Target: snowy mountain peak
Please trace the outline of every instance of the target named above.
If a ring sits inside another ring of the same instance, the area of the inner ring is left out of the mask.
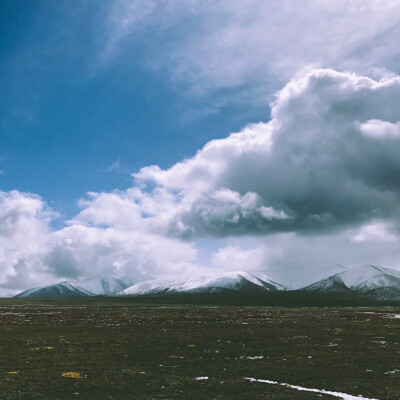
[[[387,285],[387,278],[395,277],[400,278],[400,271],[373,265],[364,265],[364,266],[352,268],[340,274],[339,274],[346,286],[351,287],[355,287],[364,286],[369,287]]]
[[[352,292],[360,294],[372,294],[376,293],[379,298],[395,298],[400,297],[400,271],[373,265],[365,265],[360,267],[351,268],[345,271],[326,278],[306,287],[305,290],[310,291],[315,291],[335,293]]]
[[[218,273],[203,275],[180,280],[151,280],[139,283],[124,290],[119,294],[128,295],[155,294],[160,293],[178,293],[183,292],[187,293],[206,292],[212,293],[224,290],[281,290],[286,289],[281,285],[273,281],[263,272],[254,272],[252,273],[240,271],[233,271],[235,272]]]

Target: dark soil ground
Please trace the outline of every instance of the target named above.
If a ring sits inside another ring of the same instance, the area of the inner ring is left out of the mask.
[[[400,400],[400,308],[383,307],[365,308],[298,308],[162,305],[136,304],[128,299],[109,299],[83,298],[77,299],[42,300],[0,299],[0,399],[242,399],[333,399],[337,397],[324,394],[300,391],[288,387],[248,381],[245,377],[275,381],[309,388],[322,389],[382,400]]]

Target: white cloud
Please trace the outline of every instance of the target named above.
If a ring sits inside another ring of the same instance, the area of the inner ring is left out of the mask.
[[[350,233],[350,237],[353,242],[371,242],[382,241],[397,242],[399,238],[398,237],[395,232],[395,229],[389,223],[379,222],[374,222],[364,225]]]
[[[130,231],[113,228],[106,228],[90,227],[76,224],[53,233],[49,239],[49,249],[43,261],[55,276],[70,278],[95,277],[101,275],[121,276],[126,275],[151,275],[163,277],[169,275],[188,274],[197,268],[195,264],[197,252],[192,244],[154,235],[147,234],[134,226]]]
[[[369,261],[395,267],[399,256],[400,194],[400,142],[388,134],[380,134],[379,141],[366,135],[359,121],[382,129],[382,121],[385,129],[400,120],[400,77],[390,76],[377,81],[370,78],[331,70],[313,70],[303,77],[294,79],[275,95],[270,122],[250,125],[224,139],[210,141],[195,155],[164,170],[157,166],[145,167],[134,175],[136,185],[126,190],[107,193],[91,193],[80,202],[81,212],[67,223],[66,227],[53,232],[49,226],[54,215],[39,197],[18,192],[0,192],[0,283],[11,288],[47,282],[52,279],[88,277],[99,275],[149,274],[159,277],[186,275],[207,269],[255,269],[265,267],[302,264],[317,265],[333,263],[356,264]],[[199,248],[193,240],[209,238],[221,244],[211,257],[209,266],[199,262]]]
[[[45,250],[47,239],[50,232],[49,223],[57,214],[51,211],[39,197],[28,193],[23,193],[16,191],[9,192],[0,192],[0,284],[9,284],[13,287],[19,287],[26,282],[37,283],[42,279],[48,279],[49,275],[46,266],[41,263],[41,258]]]
[[[99,196],[93,196],[94,200],[82,213],[81,218],[96,224],[96,212],[101,220],[115,226],[108,228],[101,226],[86,226],[77,221],[71,222],[70,226],[57,230],[52,230],[50,224],[57,215],[37,196],[16,191],[0,192],[0,286],[13,289],[22,289],[35,286],[40,286],[65,279],[74,279],[107,275],[116,276],[131,275],[135,276],[154,275],[161,277],[176,275],[187,275],[201,269],[196,265],[197,251],[193,244],[146,232],[144,224],[136,226],[133,210],[117,196],[110,194],[103,197],[104,203],[99,206]],[[124,216],[131,215],[131,219],[118,224],[118,211]]]
[[[275,210],[271,207],[265,207],[263,206],[259,208],[259,211],[263,218],[268,219],[266,220],[282,219],[286,219],[290,218],[285,212],[281,211],[277,211]]]
[[[154,166],[144,168],[134,175],[137,185],[127,190],[94,194],[81,203],[82,211],[71,223],[92,226],[103,226],[125,232],[140,232],[152,236],[192,239],[211,237],[228,240],[227,247],[223,245],[214,254],[210,268],[257,268],[261,266],[308,263],[314,265],[339,262],[374,262],[380,259],[393,265],[394,256],[384,254],[383,249],[392,249],[394,243],[399,244],[396,229],[400,223],[399,198],[400,185],[397,178],[400,168],[398,157],[400,144],[387,136],[381,137],[379,146],[361,131],[356,121],[387,120],[396,121],[400,119],[399,111],[396,105],[400,99],[400,77],[390,76],[378,81],[365,77],[328,70],[314,70],[304,77],[293,80],[278,93],[272,106],[272,118],[270,122],[250,125],[224,139],[211,141],[194,156],[176,164],[167,170]],[[248,237],[262,235],[259,243],[248,242]],[[388,221],[394,221],[393,230],[388,230]],[[241,236],[239,242],[230,242],[234,236]]]
[[[392,39],[400,34],[400,3],[396,1],[356,0],[350,3],[346,0],[329,1],[309,0],[300,2],[296,0],[273,0],[268,2],[260,0],[205,1],[197,0],[182,3],[171,0],[156,3],[146,0],[120,0],[113,3],[107,26],[108,36],[105,48],[113,48],[112,57],[135,58],[135,46],[139,44],[142,56],[148,67],[169,75],[173,82],[186,88],[200,96],[228,91],[228,95],[221,95],[214,105],[234,101],[266,103],[269,96],[277,87],[295,74],[317,67],[327,67],[355,71],[362,74],[375,73],[380,75],[382,71],[396,69],[400,46]]]
[[[355,121],[400,120],[400,114],[397,105],[400,100],[400,78],[396,76],[377,81],[370,78],[328,70],[314,70],[302,78],[292,80],[277,95],[272,107],[271,122],[254,124],[224,139],[211,141],[193,157],[176,164],[166,171],[154,166],[144,168],[134,176],[139,184],[157,187],[142,194],[148,203],[157,198],[158,209],[153,206],[152,214],[154,226],[173,235],[185,237],[238,235],[269,233],[284,231],[309,232],[339,230],[377,218],[399,220],[399,160],[400,142],[391,140],[391,135],[382,135],[379,146],[361,131]],[[169,203],[164,207],[160,193]]]
[[[265,248],[261,246],[254,248],[242,248],[237,245],[228,245],[219,249],[213,253],[212,264],[219,268],[227,271],[242,270],[262,270],[266,265],[266,259]]]
[[[372,119],[362,123],[358,123],[357,125],[362,133],[367,136],[378,139],[383,138],[400,138],[400,122],[393,123],[376,119]]]
[[[293,233],[282,233],[264,237],[252,237],[230,238],[225,245],[221,245],[213,255],[211,266],[227,271],[232,270],[263,270],[274,271],[270,275],[279,282],[285,283],[287,281],[294,286],[308,275],[317,277],[319,268],[323,266],[338,264],[346,266],[357,266],[365,264],[375,264],[397,269],[400,269],[400,255],[399,236],[395,233],[384,223],[375,221],[373,229],[369,224],[362,227],[358,230],[350,229],[335,234],[317,235],[300,235]],[[361,240],[354,240],[357,233],[363,233]]]
[[[107,21],[107,30],[108,34],[106,37],[103,50],[100,55],[100,61],[103,65],[109,62],[112,57],[114,57],[119,47],[126,37],[133,33],[136,27],[154,12],[156,7],[153,0],[143,0],[131,1],[121,0],[112,2]]]

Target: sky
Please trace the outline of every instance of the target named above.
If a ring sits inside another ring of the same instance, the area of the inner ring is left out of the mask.
[[[369,263],[400,269],[400,42],[400,2],[391,0],[268,0],[189,0],[181,3],[173,0],[35,1],[1,1],[0,12],[0,288],[20,290],[63,280],[92,278],[102,275],[164,278],[223,271],[313,267],[334,264],[353,266]]]

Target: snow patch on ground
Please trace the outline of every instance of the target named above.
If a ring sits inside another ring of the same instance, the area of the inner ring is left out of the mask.
[[[259,359],[263,359],[265,357],[263,356],[242,356],[239,358],[243,359],[243,358],[251,360]]]
[[[385,375],[391,375],[395,374],[400,373],[400,369],[396,369],[389,371],[385,372]]]
[[[293,385],[286,383],[282,383],[270,380],[257,379],[253,378],[245,377],[242,379],[248,380],[251,382],[256,382],[282,386],[294,389],[300,391],[312,392],[317,393],[331,395],[339,398],[345,400],[379,400],[372,398],[367,398],[360,396],[355,396],[348,394],[340,392],[331,391],[309,388]]]

